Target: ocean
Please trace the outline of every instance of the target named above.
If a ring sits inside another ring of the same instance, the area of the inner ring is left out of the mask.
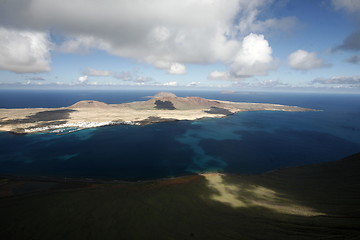
[[[313,112],[277,112],[263,111],[238,113],[222,119],[205,119],[197,121],[182,121],[139,126],[122,125],[101,127],[94,129],[88,129],[63,135],[58,135],[49,133],[22,135],[0,132],[0,176],[35,176],[48,177],[138,181],[163,178],[214,171],[241,174],[258,174],[281,168],[337,160],[360,151],[360,95],[350,94],[279,93],[249,92],[230,94],[223,94],[213,91],[173,91],[179,96],[198,96],[206,98],[233,101],[273,103],[311,108],[322,110]],[[61,107],[68,106],[80,100],[95,100],[111,103],[118,103],[147,100],[143,97],[154,95],[157,91],[117,91],[103,90],[99,91],[89,90],[0,90],[0,108]]]

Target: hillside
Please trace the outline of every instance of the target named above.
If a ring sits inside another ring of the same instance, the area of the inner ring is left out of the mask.
[[[222,174],[207,174],[135,183],[117,182],[89,182],[41,179],[28,180],[24,179],[1,179],[0,184],[0,234],[5,239],[135,239],[310,239],[358,239],[360,235],[360,153],[339,161],[279,170],[268,174],[251,176]]]

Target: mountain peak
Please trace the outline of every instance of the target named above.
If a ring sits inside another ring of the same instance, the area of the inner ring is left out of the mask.
[[[160,92],[156,94],[155,94],[154,98],[174,98],[178,97],[173,93],[169,92]]]

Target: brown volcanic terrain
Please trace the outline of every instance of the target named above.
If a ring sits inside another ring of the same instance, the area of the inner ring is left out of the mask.
[[[0,131],[7,131],[15,133],[28,133],[53,131],[60,132],[66,129],[77,130],[102,126],[118,124],[125,124],[140,125],[166,121],[187,120],[196,120],[204,118],[218,118],[239,112],[248,111],[258,111],[262,110],[271,111],[312,111],[312,109],[274,104],[254,103],[232,102],[216,100],[212,100],[196,97],[178,97],[171,93],[159,93],[147,101],[134,102],[119,104],[109,104],[92,100],[86,100],[78,102],[68,107],[60,108],[41,108],[11,109],[0,109]]]
[[[24,179],[0,179],[0,236],[5,240],[20,239],[220,239],[239,239],[243,240],[262,239],[286,240],[305,239],[360,239],[360,153],[339,161],[284,169],[261,175],[206,174],[142,182],[84,182],[72,180]]]
[[[82,100],[84,101],[80,101],[68,107],[71,108],[109,108],[112,106],[108,104],[103,102],[91,100]]]

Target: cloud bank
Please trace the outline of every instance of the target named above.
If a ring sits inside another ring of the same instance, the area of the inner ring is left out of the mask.
[[[272,50],[267,40],[259,33],[274,29],[287,30],[295,26],[297,20],[293,17],[273,18],[260,18],[261,10],[271,4],[273,0],[258,0],[254,1],[240,0],[205,0],[201,1],[185,0],[157,0],[147,1],[137,0],[129,1],[103,0],[101,4],[93,0],[77,0],[69,1],[47,0],[13,0],[0,2],[0,22],[15,29],[31,29],[32,33],[39,32],[37,39],[42,40],[44,49],[40,56],[36,56],[38,60],[37,67],[30,67],[34,72],[39,71],[49,70],[47,58],[48,51],[45,33],[51,29],[53,34],[64,40],[57,44],[57,49],[62,52],[75,53],[82,53],[97,49],[102,50],[114,55],[133,59],[150,64],[157,68],[163,69],[170,74],[186,74],[186,64],[206,64],[220,62],[229,66],[229,73],[235,78],[240,78],[266,74],[277,67],[271,55]],[[3,65],[2,69],[11,69],[11,66]],[[25,68],[18,71],[26,71]]]
[[[313,83],[328,84],[334,84],[349,85],[351,84],[360,85],[360,76],[335,76],[337,77],[327,78],[317,78],[313,80]]]

